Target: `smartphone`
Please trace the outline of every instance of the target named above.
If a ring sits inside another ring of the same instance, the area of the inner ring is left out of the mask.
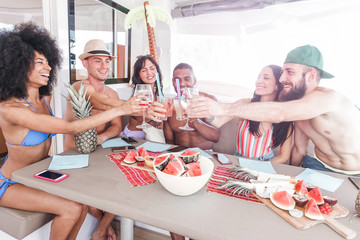
[[[185,149],[187,149],[187,147],[183,146],[179,146],[172,148],[166,151],[173,152],[177,152],[181,151]]]
[[[46,169],[42,171],[35,174],[34,173],[34,177],[35,177],[46,180],[53,182],[57,182],[61,181],[69,176],[68,175],[68,174],[56,172],[51,170],[46,170]]]
[[[348,177],[350,181],[354,184],[357,189],[360,189],[360,178],[354,177]]]
[[[225,165],[229,165],[233,163],[230,159],[223,154],[219,153],[217,154],[213,154],[213,156],[220,164]]]
[[[122,137],[121,139],[130,144],[135,143],[139,142],[133,138],[129,137]]]
[[[118,151],[125,151],[135,149],[135,147],[133,146],[123,146],[121,147],[112,147],[112,150],[113,152]]]

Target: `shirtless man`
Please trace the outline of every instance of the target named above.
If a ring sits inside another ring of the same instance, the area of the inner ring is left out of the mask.
[[[214,127],[207,124],[202,120],[195,118],[189,118],[189,126],[195,129],[194,131],[188,131],[179,129],[179,127],[185,125],[185,120],[180,121],[176,119],[175,113],[173,116],[168,118],[168,119],[164,124],[164,135],[167,143],[185,146],[186,147],[198,147],[204,150],[212,149],[214,143],[218,142],[220,135],[220,130]],[[179,63],[175,68],[173,72],[173,85],[176,92],[176,79],[179,78],[180,90],[182,93],[186,86],[187,87],[193,87],[196,83],[196,78],[194,75],[193,70],[191,66],[185,63]],[[214,96],[207,94],[201,91],[199,94],[210,98],[216,100]]]
[[[178,128],[185,125],[185,120],[180,120],[180,121],[176,119],[176,114],[173,114],[173,116],[168,118],[168,120],[164,122],[164,135],[167,143],[189,147],[198,147],[204,150],[212,149],[214,143],[218,142],[220,135],[220,131],[219,129],[207,124],[202,120],[195,118],[189,118],[189,126],[196,130],[193,131],[182,130]],[[188,64],[184,63],[180,63],[174,68],[173,75],[173,85],[176,92],[177,92],[176,83],[176,79],[179,78],[180,92],[182,92],[187,87],[193,87],[196,83],[196,78],[194,75],[192,67]],[[172,240],[184,240],[185,237],[175,233],[171,232],[170,233]],[[199,94],[210,98],[216,100],[214,96],[201,92]]]
[[[323,70],[323,60],[322,55],[316,47],[307,45],[296,48],[288,54],[283,67],[283,71],[280,81],[284,87],[280,95],[280,102],[271,102],[245,103],[240,100],[229,104],[216,102],[208,98],[200,97],[194,100],[190,107],[191,112],[195,113],[192,117],[205,117],[216,116],[212,122],[213,126],[220,126],[225,123],[230,116],[235,116],[256,121],[267,121],[275,123],[285,121],[295,121],[294,144],[291,155],[291,164],[321,170],[360,176],[360,112],[346,97],[331,89],[319,87],[320,78],[332,78],[333,76]],[[309,139],[314,143],[316,156],[312,157],[306,155]]]
[[[94,39],[87,42],[84,49],[84,53],[78,56],[82,58],[83,65],[87,68],[89,77],[92,75],[96,77],[92,81],[90,77],[84,81],[84,88],[87,88],[86,97],[91,96],[90,101],[93,107],[93,111],[96,112],[98,110],[107,110],[116,107],[122,106],[125,102],[119,99],[116,92],[110,88],[105,85],[105,81],[108,75],[110,67],[109,66],[109,62],[116,57],[111,56],[105,45],[103,41],[98,39]],[[163,121],[158,118],[165,117],[166,110],[162,104],[154,101],[146,111],[146,118],[153,120],[153,121],[161,123]],[[93,60],[87,60],[85,59],[90,56],[101,56],[110,57],[110,59],[106,59],[102,58],[101,60],[93,58],[90,58]],[[72,84],[77,91],[80,88],[81,82],[79,81]],[[133,113],[132,116],[142,116],[142,111],[137,114]],[[90,62],[94,66],[89,70],[87,66],[90,66]],[[97,77],[100,80],[96,80]],[[103,136],[106,137],[105,133]],[[116,97],[114,94],[116,93]]]
[[[84,82],[88,88],[88,92],[91,89],[96,92],[103,95],[103,97],[119,100],[117,92],[105,85],[105,80],[107,79],[110,69],[110,63],[115,57],[103,53],[99,54],[90,54],[86,52],[89,52],[105,48],[105,51],[107,51],[104,43],[102,40],[95,39],[87,42],[84,53],[79,56],[79,58],[82,62],[83,66],[87,69],[88,73],[88,78]],[[106,124],[101,125],[96,127],[97,135],[97,145],[102,144],[106,140],[119,135],[122,129],[121,118],[117,118]],[[64,151],[69,150],[75,147],[74,139],[74,135],[66,134],[65,137],[65,144]],[[72,110],[72,106],[68,100],[65,115],[65,120],[72,121],[76,119],[75,115]],[[92,110],[92,115],[96,114],[104,111],[94,108]],[[76,86],[80,85],[81,81],[79,81],[73,84]]]
[[[88,91],[95,92],[102,96],[102,97],[120,101],[118,95],[114,90],[104,84],[110,69],[110,61],[116,57],[111,56],[102,40],[95,39],[87,42],[85,46],[84,53],[79,56],[79,58],[82,62],[83,66],[88,70],[88,78],[84,82],[88,88]],[[100,210],[89,206],[89,213],[91,214],[99,220],[99,224],[92,236],[92,239],[116,239],[116,235],[110,224],[115,215]],[[100,125],[96,127],[97,134],[97,145],[101,144],[108,139],[119,135],[122,129],[121,117],[119,117],[106,124]],[[69,134],[65,134],[64,151],[75,148],[74,135]],[[64,118],[68,121],[72,121],[76,119],[75,114],[73,113],[71,105],[68,100]],[[92,110],[92,116],[104,111],[94,108]],[[78,87],[81,82],[79,81],[73,84]],[[88,53],[95,51],[99,52],[101,53]]]
[[[83,66],[87,69],[88,77],[84,82],[84,87],[87,88],[86,97],[91,96],[90,100],[93,107],[92,112],[93,115],[115,107],[122,106],[125,102],[120,100],[116,91],[105,85],[105,80],[107,79],[110,69],[110,61],[116,58],[110,54],[102,40],[94,39],[88,41],[84,48],[84,53],[79,56],[79,58],[82,62]],[[101,239],[116,240],[116,235],[110,224],[116,215],[114,215],[89,206],[89,212],[99,220],[99,224],[92,236],[92,239],[96,240]],[[121,118],[117,118],[106,124],[101,125],[96,128],[97,132],[97,143],[101,144],[108,139],[118,136],[122,129]],[[166,111],[161,104],[154,102],[146,112],[146,117],[155,121],[162,122],[156,117],[164,117],[164,112]],[[64,151],[75,148],[74,135],[65,134]],[[74,113],[73,114],[71,105],[68,101],[64,118],[69,121],[76,119]],[[72,85],[78,90],[82,82],[78,81]],[[141,116],[142,115],[142,111],[137,114],[131,114]]]

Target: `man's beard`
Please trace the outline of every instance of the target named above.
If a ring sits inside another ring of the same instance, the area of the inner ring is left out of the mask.
[[[300,81],[300,85],[297,87],[295,87],[285,94],[284,90],[281,91],[279,97],[279,101],[290,101],[299,99],[303,97],[304,96],[307,89],[305,81],[305,79],[303,76],[301,83]]]

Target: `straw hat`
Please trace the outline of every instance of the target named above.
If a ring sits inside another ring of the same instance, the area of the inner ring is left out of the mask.
[[[92,39],[87,42],[84,48],[84,53],[82,53],[79,57],[80,60],[82,60],[88,57],[97,55],[100,56],[109,56],[111,61],[117,57],[111,55],[107,48],[106,47],[104,41],[99,39]]]

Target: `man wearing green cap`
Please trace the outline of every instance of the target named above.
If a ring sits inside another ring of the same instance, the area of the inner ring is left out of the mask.
[[[319,86],[320,79],[334,77],[329,73],[324,71],[322,54],[315,46],[306,45],[297,48],[288,53],[280,80],[283,86],[279,98],[281,102],[262,102],[250,103],[242,100],[232,103],[219,103],[207,98],[201,97],[193,100],[190,106],[191,113],[196,113],[191,117],[205,117],[214,120],[210,123],[218,127],[236,117],[257,121],[266,121],[274,123],[285,121],[295,121],[294,145],[292,150],[290,164],[316,169],[360,176],[360,111],[344,96],[333,90]],[[312,157],[306,155],[309,139],[313,142],[316,156]]]

